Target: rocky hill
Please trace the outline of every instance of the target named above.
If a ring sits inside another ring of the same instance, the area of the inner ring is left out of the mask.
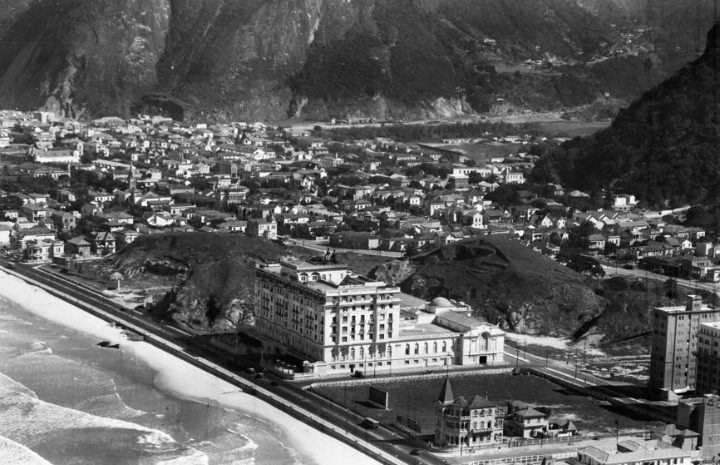
[[[633,284],[616,278],[600,281],[579,273],[533,251],[518,241],[496,236],[487,236],[457,243],[408,260],[398,260],[380,265],[374,272],[375,277],[400,286],[403,291],[428,300],[440,296],[465,301],[473,307],[477,315],[510,331],[523,334],[577,337],[587,334],[603,335],[603,343],[610,343],[646,333],[650,309],[655,305],[669,304],[662,288],[649,290],[641,285]]]
[[[534,172],[535,181],[560,181],[564,186],[595,190],[610,188],[627,191],[655,206],[677,206],[689,203],[717,203],[720,198],[720,155],[718,151],[720,140],[718,107],[720,100],[720,24],[716,24],[707,35],[706,49],[700,57],[683,68],[670,78],[646,93],[619,114],[608,129],[587,138],[570,141],[538,163]]]
[[[529,249],[518,241],[495,236],[487,236],[457,243],[411,259],[396,260],[366,255],[342,254],[338,257],[356,271],[401,287],[403,291],[428,300],[440,296],[466,301],[473,307],[478,315],[511,331],[519,333],[571,337],[590,333],[606,335],[605,342],[614,342],[646,332],[652,306],[673,304],[666,297],[667,289],[660,284],[649,289],[641,283],[632,283],[616,278],[601,282],[572,270]],[[94,265],[92,272],[104,283],[116,272],[123,274],[122,292],[145,297],[147,309],[160,318],[169,318],[200,331],[211,329],[229,330],[252,321],[255,264],[275,262],[290,255],[286,249],[263,239],[221,234],[191,233],[167,233],[142,237],[118,254]]]
[[[348,117],[409,118],[449,116],[477,111],[547,110],[590,103],[607,97],[630,100],[685,62],[703,45],[696,31],[710,26],[712,7],[711,0],[529,0],[520,2],[500,0],[400,0],[391,2],[374,0],[120,0],[66,0],[59,2],[36,0],[0,0],[0,107],[24,109],[46,108],[72,116],[128,115],[138,111],[168,114],[176,118],[263,119]]]
[[[380,267],[376,272],[377,276],[400,285],[404,291],[429,300],[437,296],[443,296],[467,302],[485,319],[517,333],[569,336],[579,329],[583,324],[600,316],[604,308],[604,302],[595,292],[596,284],[593,280],[531,250],[518,241],[494,236],[487,236],[446,246],[429,254],[413,258],[407,264],[391,263]]]
[[[111,262],[106,262],[98,273],[120,272],[125,278],[121,285],[125,289],[145,290],[151,301],[148,305],[156,315],[162,318],[169,317],[199,329],[216,328],[227,329],[252,320],[255,264],[274,262],[286,255],[285,250],[264,239],[222,234],[200,233],[168,233],[157,235],[143,236],[115,256]]]

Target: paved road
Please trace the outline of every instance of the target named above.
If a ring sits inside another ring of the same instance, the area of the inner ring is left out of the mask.
[[[376,256],[398,258],[402,258],[404,255],[400,252],[373,250],[359,249],[339,248],[318,244],[312,241],[305,241],[298,239],[285,238],[286,243],[325,254],[327,250],[334,251],[338,253],[353,253]]]
[[[657,282],[665,284],[669,279],[673,279],[680,285],[692,289],[700,289],[712,292],[720,291],[720,287],[719,283],[715,283],[704,281],[692,280],[680,278],[672,278],[669,276],[637,268],[630,270],[619,267],[615,267],[603,265],[603,268],[606,273],[605,279],[609,279],[615,276],[619,276]]]

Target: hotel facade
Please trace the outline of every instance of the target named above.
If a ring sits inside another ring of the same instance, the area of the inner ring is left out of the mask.
[[[422,368],[452,365],[498,366],[503,364],[504,332],[494,325],[471,317],[469,306],[439,297],[418,309],[404,305],[400,288],[353,273],[344,265],[323,263],[319,264],[295,260],[260,267],[256,271],[255,295],[256,305],[254,334],[262,341],[266,355],[289,355],[302,361],[306,371],[318,374],[363,371]]]

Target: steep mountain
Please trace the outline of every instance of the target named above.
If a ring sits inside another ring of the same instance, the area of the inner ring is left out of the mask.
[[[654,206],[676,206],[691,202],[717,203],[720,198],[720,155],[718,151],[720,140],[720,23],[714,26],[707,35],[707,46],[702,56],[679,71],[669,79],[649,91],[620,113],[609,128],[588,138],[571,140],[539,162],[533,174],[537,181],[556,180],[570,187],[598,190],[610,188],[630,192]]]
[[[300,0],[291,2],[284,0],[0,0],[0,106],[24,109],[46,108],[72,115],[131,114],[136,111],[163,112],[178,118],[263,119],[347,117],[357,115],[400,118],[448,116],[475,111],[547,110],[589,103],[602,98],[632,99],[696,53],[702,39],[694,31],[708,27],[712,19],[712,0],[526,0],[521,2],[501,0]]]

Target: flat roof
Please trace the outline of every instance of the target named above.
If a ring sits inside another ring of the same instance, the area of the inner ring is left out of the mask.
[[[408,308],[416,308],[423,307],[429,303],[425,299],[418,298],[406,293],[400,292],[397,296],[400,300],[401,308],[405,307]]]
[[[470,328],[484,324],[488,324],[486,321],[467,315],[461,312],[450,311],[446,311],[438,315],[438,319],[442,320],[442,319],[462,325]]]
[[[661,311],[667,313],[687,313],[691,314],[693,313],[708,312],[712,312],[719,311],[714,308],[707,305],[703,304],[700,310],[698,311],[687,310],[687,306],[683,305],[684,306],[675,306],[659,307],[655,307],[656,310]]]
[[[279,262],[281,265],[295,270],[328,269],[348,269],[347,265],[341,264],[318,264],[312,263],[302,260],[284,260]]]
[[[400,328],[400,332],[397,340],[402,340],[429,339],[439,337],[437,336],[453,335],[457,334],[456,332],[431,323],[425,324],[417,324],[410,326]]]

